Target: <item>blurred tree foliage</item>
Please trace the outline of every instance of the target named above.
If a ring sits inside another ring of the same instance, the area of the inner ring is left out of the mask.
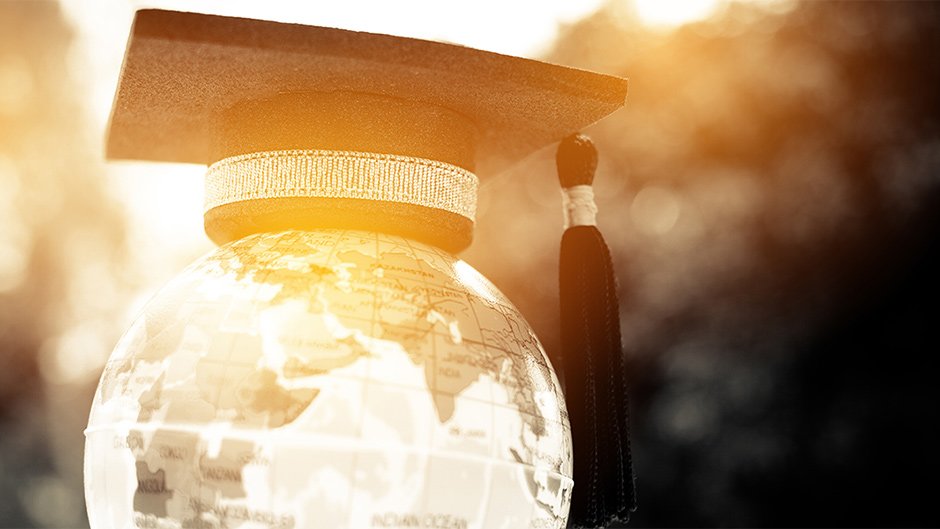
[[[118,335],[114,317],[126,299],[122,282],[124,247],[123,217],[104,187],[101,158],[89,136],[86,110],[69,57],[72,34],[56,3],[37,1],[1,1],[0,6],[0,499],[0,527],[74,527],[86,524],[82,494],[82,433],[90,404],[89,382]],[[74,373],[83,374],[79,385]]]

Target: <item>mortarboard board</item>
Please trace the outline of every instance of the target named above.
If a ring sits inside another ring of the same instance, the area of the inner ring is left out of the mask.
[[[485,178],[535,150],[583,128],[622,106],[628,85],[625,79],[546,63],[430,41],[320,27],[159,10],[141,10],[135,18],[111,118],[106,152],[109,158],[210,164],[227,157],[258,151],[301,149],[365,152],[418,157],[452,164]],[[394,201],[330,200],[309,196],[264,201],[240,200],[210,207],[206,213],[206,231],[215,242],[224,243],[263,227],[327,223],[354,227],[367,215],[371,223],[386,221],[387,227],[457,252],[468,245],[472,236],[472,220],[462,215]]]

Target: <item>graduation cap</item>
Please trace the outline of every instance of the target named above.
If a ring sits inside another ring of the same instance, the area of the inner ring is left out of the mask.
[[[572,226],[567,230],[562,250],[563,371],[574,439],[575,483],[570,526],[594,527],[627,517],[633,506],[633,479],[626,433],[626,407],[614,280],[608,252],[593,223],[593,201],[589,192],[597,157],[588,139],[570,135],[621,107],[626,94],[626,79],[443,43],[337,29],[159,10],[142,10],[136,15],[112,112],[107,147],[108,158],[207,164],[205,226],[208,236],[219,245],[255,233],[290,229],[345,228],[389,232],[457,252],[471,243],[478,178],[485,179],[537,149],[568,137],[559,151],[558,165]]]

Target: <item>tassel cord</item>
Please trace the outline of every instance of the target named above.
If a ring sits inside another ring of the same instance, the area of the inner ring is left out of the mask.
[[[597,206],[594,202],[592,185],[597,164],[597,151],[588,137],[574,134],[560,143],[556,157],[566,228],[562,237],[560,261],[561,353],[559,360],[571,425],[574,456],[574,485],[568,522],[570,529],[597,529],[615,522],[627,522],[637,506],[631,452],[626,367],[623,351],[616,280],[611,253],[596,225]]]
[[[617,395],[624,395],[626,388],[622,383],[624,378],[618,376],[622,367],[622,354],[619,321],[615,321],[619,304],[616,293],[612,288],[615,284],[612,267],[612,260],[605,242],[598,230],[594,229],[589,234],[597,251],[595,255],[599,260],[596,272],[602,272],[603,277],[599,279],[603,290],[601,295],[604,314],[605,331],[602,336],[608,338],[608,343],[604,344],[607,351],[608,377],[608,399],[610,410],[616,416],[609,426],[613,431],[612,439],[616,445],[617,464],[615,468],[617,475],[617,505],[622,505],[625,498],[625,491],[620,484],[624,483],[624,470],[623,438],[620,429],[622,419],[622,408]]]
[[[628,400],[618,312],[619,306],[611,255],[600,232],[593,226],[579,226],[567,229],[562,238],[561,280],[563,316],[567,323],[562,329],[562,360],[575,431],[576,473],[583,481],[576,481],[571,527],[593,528],[615,521],[626,522],[635,507],[628,418]],[[602,453],[612,458],[607,466],[600,459]]]
[[[569,258],[581,254],[579,233],[585,229],[574,227],[565,231],[562,238],[561,287],[563,295],[562,308],[572,308],[572,302],[577,307],[579,328],[572,333],[563,333],[563,361],[566,378],[580,367],[578,357],[583,357],[585,385],[573,389],[577,392],[584,391],[583,395],[574,396],[573,401],[587,403],[586,409],[574,410],[580,416],[587,412],[586,424],[577,424],[582,429],[589,429],[592,437],[590,459],[588,502],[585,506],[588,513],[596,513],[598,509],[600,465],[597,448],[599,444],[596,385],[592,382],[595,376],[594,356],[592,352],[590,305],[577,293],[589,292],[588,277],[582,265],[577,260]],[[574,283],[577,287],[569,293],[565,288],[565,283]],[[571,340],[581,336],[585,337],[582,344],[572,344]],[[575,460],[575,465],[585,464]],[[576,488],[576,494],[582,495]]]
[[[617,416],[611,425],[615,431],[613,438],[617,445],[616,450],[618,461],[616,466],[617,476],[617,505],[623,505],[627,508],[625,517],[618,512],[615,519],[626,522],[629,518],[629,514],[633,509],[633,498],[627,498],[627,491],[624,487],[628,482],[632,485],[632,463],[629,440],[629,403],[626,382],[619,317],[619,300],[616,290],[616,284],[610,252],[600,233],[595,229],[591,233],[599,250],[598,255],[606,277],[602,280],[604,305],[607,309],[605,316],[606,330],[604,334],[609,340],[608,346],[609,355],[608,386],[612,412]],[[631,476],[625,475],[629,469]]]

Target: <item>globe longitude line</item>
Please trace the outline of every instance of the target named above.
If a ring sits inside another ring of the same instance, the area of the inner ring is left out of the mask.
[[[273,464],[269,464],[268,468],[271,474],[270,475],[271,483],[280,483],[277,479],[276,468],[280,465]],[[294,244],[297,244],[300,240],[299,233],[295,238]],[[270,446],[270,441],[268,438],[267,442]],[[273,504],[271,507],[273,508]]]
[[[428,502],[432,490],[430,486],[431,482],[431,470],[434,458],[432,455],[434,446],[436,446],[437,428],[431,428],[428,442],[426,463],[424,466],[424,493],[422,496],[422,512],[428,513]],[[432,326],[429,327],[431,342],[431,363],[432,367],[430,380],[426,379],[428,383],[428,394],[432,400],[432,406],[436,406],[436,391],[437,387],[436,380],[436,342]],[[420,261],[414,248],[407,239],[402,239],[411,253],[411,256],[419,270],[422,270]],[[430,292],[425,279],[421,276],[421,282],[423,285],[428,304],[430,307]]]
[[[481,331],[481,339],[487,348],[491,348],[504,353],[511,363],[515,361],[517,356],[511,349],[502,347],[502,341],[497,344],[489,344]],[[507,328],[511,328],[511,323],[506,316],[503,310],[498,310],[505,308],[512,311],[514,307],[505,307],[501,304],[497,303],[493,303],[478,296],[479,301],[487,305],[492,305],[496,310],[506,321],[503,321]],[[521,414],[526,414],[526,412],[514,404],[508,404],[504,406],[498,405],[502,408],[511,410]],[[530,520],[534,519],[536,512],[535,502],[532,502],[529,517]],[[497,455],[496,460],[501,461],[502,459]],[[526,470],[520,469],[524,474]],[[515,465],[519,466],[518,461]],[[524,427],[524,424],[520,426]]]
[[[217,411],[221,406],[221,394],[228,381],[228,375],[230,367],[235,363],[232,358],[238,341],[240,336],[246,333],[226,333],[231,335],[231,340],[226,359],[225,361],[212,359],[213,363],[218,363],[222,364],[222,374],[218,383],[219,387],[216,395],[215,404]],[[259,303],[259,293],[262,285],[275,270],[264,268],[264,278],[260,281],[252,277],[252,286],[253,290],[252,295],[247,297],[251,300],[251,314],[257,314],[257,310]],[[199,498],[201,506],[203,495],[203,478],[200,471],[196,470],[199,486]],[[234,295],[229,301],[229,313],[231,313],[236,302]],[[208,449],[198,456],[201,463],[202,458],[208,454]],[[225,433],[226,440],[230,438],[230,432]],[[240,469],[240,475],[244,484],[244,477]],[[230,382],[234,385],[239,381],[233,380]],[[206,360],[205,356],[199,360]],[[263,350],[258,353],[264,354]],[[252,444],[257,445],[258,441]]]
[[[348,528],[352,527],[352,522],[353,514],[352,503],[355,496],[353,492],[359,463],[359,451],[357,450],[352,452],[352,461],[350,467],[350,492],[345,511],[347,513],[346,526]],[[358,427],[356,439],[361,442],[365,410],[365,404],[367,396],[368,382],[368,378],[370,373],[371,359],[366,355],[365,362],[366,376],[359,380],[362,388],[361,403],[359,410]],[[338,247],[349,236],[349,231],[344,230],[336,234],[335,240],[326,258],[326,265],[332,269],[334,265],[334,256]],[[375,300],[376,288],[373,289],[373,305]]]
[[[430,463],[431,446],[427,446],[425,452],[423,465],[425,477],[423,491],[421,498],[424,502],[425,510],[428,493],[428,470]],[[419,394],[423,397],[427,396],[429,392],[427,387],[421,388],[406,385],[390,384],[385,384],[393,387],[398,386],[406,391]],[[414,281],[414,279],[409,277],[401,277],[397,274],[392,274],[386,275],[383,269],[383,278],[395,279],[399,281]],[[395,249],[403,247],[394,240],[388,238],[385,242]],[[383,252],[380,245],[377,249],[377,256],[380,260],[383,255],[389,252]],[[420,329],[413,329],[406,326],[395,325],[398,328],[407,328],[415,331],[419,333],[424,332]],[[434,430],[432,427],[430,435],[434,436]],[[378,323],[378,315],[376,315],[376,323]],[[404,285],[401,283],[400,287],[404,289]],[[376,296],[376,302],[378,302],[378,296]],[[432,445],[434,441],[429,441]],[[408,351],[404,351],[409,354]]]
[[[494,384],[489,384],[490,401],[489,406],[491,427],[488,452],[490,456],[486,465],[485,499],[482,512],[479,515],[484,525],[487,521],[486,515],[489,511],[492,498],[493,465],[493,460],[497,459],[495,438],[497,430],[496,426],[495,409],[494,405],[496,400],[494,390]],[[481,344],[484,351],[486,351],[481,324],[475,308],[471,293],[467,290],[465,294],[468,306],[476,324],[477,328],[480,332]]]
[[[529,350],[517,341],[511,341],[506,344],[506,348],[496,346],[495,348],[503,352],[509,356],[511,361],[517,359],[525,363],[528,357],[533,357],[538,365],[543,369],[547,366],[545,357],[540,358],[543,354],[540,347],[536,352],[539,354],[527,354]],[[489,303],[504,321],[505,329],[513,329],[513,318],[521,318],[519,311],[514,306],[500,303]],[[530,417],[537,420],[541,420],[550,422],[560,426],[564,431],[564,426],[562,422],[530,412],[517,405],[511,408],[521,415]],[[530,519],[536,519],[539,509],[537,502],[533,500],[530,513]],[[517,351],[513,350],[512,345],[519,350]],[[528,377],[528,369],[524,372]],[[551,384],[553,380],[547,380]],[[529,468],[535,469],[534,465]]]
[[[371,279],[373,284],[372,303],[372,312],[370,326],[371,336],[375,337],[379,335],[380,325],[378,319],[378,299],[379,277],[373,274]],[[362,434],[365,415],[365,409],[367,401],[372,369],[372,361],[371,357],[366,357],[366,367],[365,382],[363,382],[362,406],[359,437],[362,438]],[[375,244],[375,258],[377,262],[380,261],[380,244],[378,232],[373,232],[373,236]],[[354,472],[358,470],[359,460],[357,452],[354,456]],[[350,513],[353,509],[349,509]]]

